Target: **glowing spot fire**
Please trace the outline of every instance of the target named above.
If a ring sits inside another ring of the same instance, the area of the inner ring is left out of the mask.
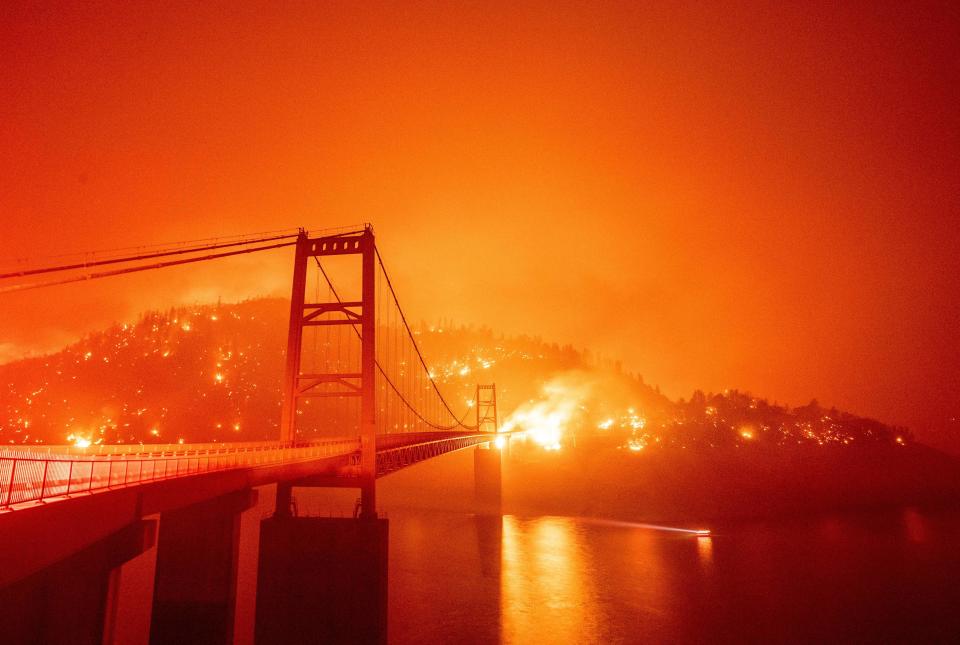
[[[73,442],[74,447],[82,448],[86,448],[91,445],[91,441],[89,438],[72,434],[67,437],[67,440]]]

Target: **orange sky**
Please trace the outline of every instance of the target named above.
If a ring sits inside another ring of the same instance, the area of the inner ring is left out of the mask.
[[[614,5],[482,3],[364,5],[209,2],[104,6],[2,3],[0,15],[0,258],[27,257],[301,226],[321,227],[370,220],[412,318],[445,317],[587,346],[618,358],[673,396],[734,386],[798,405],[812,399],[914,427],[921,438],[960,451],[958,425],[947,420],[960,413],[960,281],[958,270],[960,195],[960,11],[957,4],[884,3],[838,8],[807,3]],[[0,359],[56,345],[88,329],[152,306],[286,291],[291,261],[285,252],[21,295],[0,301]]]

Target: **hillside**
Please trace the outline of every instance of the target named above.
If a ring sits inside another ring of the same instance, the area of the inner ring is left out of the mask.
[[[283,299],[257,299],[234,304],[205,305],[144,313],[136,322],[111,326],[51,355],[0,365],[0,441],[7,444],[25,444],[242,441],[270,439],[277,436],[288,305]],[[551,446],[590,439],[635,451],[660,447],[730,447],[754,443],[766,446],[904,444],[911,442],[909,431],[839,411],[822,409],[814,402],[798,408],[779,406],[735,390],[713,395],[695,392],[689,401],[672,402],[638,376],[623,372],[617,363],[598,361],[585,352],[529,336],[507,337],[490,329],[421,322],[414,331],[440,387],[454,404],[470,400],[476,383],[497,383],[502,422],[530,428],[553,424],[558,435],[547,442]]]

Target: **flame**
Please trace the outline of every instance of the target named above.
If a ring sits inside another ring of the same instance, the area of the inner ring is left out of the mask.
[[[573,417],[589,393],[589,386],[577,382],[576,378],[554,378],[543,387],[543,399],[536,401],[531,401],[522,405],[509,416],[502,427],[502,431],[520,430],[524,437],[533,441],[548,450],[560,450],[564,435]]]
[[[92,442],[88,437],[81,436],[73,434],[70,434],[67,438],[67,440],[73,442],[73,445],[78,448],[86,448],[90,446]]]

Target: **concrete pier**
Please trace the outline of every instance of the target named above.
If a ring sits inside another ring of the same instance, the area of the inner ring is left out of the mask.
[[[257,645],[332,643],[387,643],[387,614],[388,524],[387,519],[292,517],[274,516],[261,523],[255,635]]]
[[[162,514],[159,528],[150,643],[154,645],[173,643],[177,645],[198,644],[211,645],[232,643],[235,605],[240,513],[256,503],[256,490],[244,490]]]
[[[156,522],[141,520],[27,578],[0,590],[0,603],[4,617],[0,633],[0,641],[10,645],[32,643],[81,645],[102,643],[112,627],[117,598],[120,565],[152,547],[156,533]]]

